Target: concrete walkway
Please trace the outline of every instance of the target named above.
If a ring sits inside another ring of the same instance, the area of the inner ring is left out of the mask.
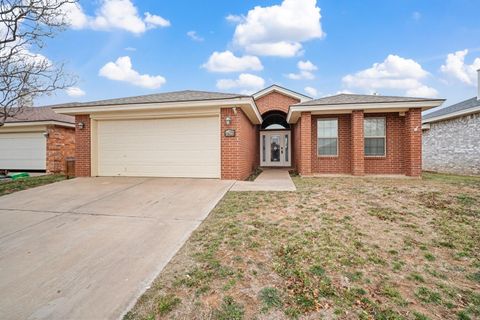
[[[232,185],[233,181],[198,179],[117,178],[79,178],[19,192],[0,197],[0,320],[29,319],[47,319],[92,320],[117,319],[130,308],[189,237],[192,231],[196,229]]]
[[[253,181],[237,181],[230,190],[232,191],[296,191],[296,188],[289,174],[288,169],[280,168],[278,169],[264,169],[262,173]]]

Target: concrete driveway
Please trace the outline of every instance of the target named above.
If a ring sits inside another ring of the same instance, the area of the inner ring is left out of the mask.
[[[0,319],[116,319],[129,309],[178,250],[232,185],[230,181],[195,179],[127,178],[78,178],[0,197]]]

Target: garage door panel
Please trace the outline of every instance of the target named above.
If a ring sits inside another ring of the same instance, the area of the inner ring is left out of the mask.
[[[23,133],[0,133],[0,169],[21,170],[46,170],[46,139],[43,135],[43,132],[25,132]]]
[[[197,118],[157,119],[151,120],[126,120],[98,121],[98,168],[100,176],[147,176],[170,177],[191,177],[220,178],[220,133],[218,116]]]

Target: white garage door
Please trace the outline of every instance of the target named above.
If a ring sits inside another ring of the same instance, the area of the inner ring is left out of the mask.
[[[26,133],[0,133],[0,169],[21,170],[46,170],[46,138],[44,137],[43,132],[30,132]]]
[[[209,117],[141,120],[103,120],[98,122],[97,132],[98,136],[98,176],[136,176],[171,177],[220,178],[220,140],[219,117]]]

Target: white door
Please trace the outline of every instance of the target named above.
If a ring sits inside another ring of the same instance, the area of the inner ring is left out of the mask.
[[[260,146],[261,166],[272,167],[291,167],[291,132],[286,130],[281,131],[264,131],[260,132]]]
[[[98,149],[98,176],[131,176],[166,177],[220,178],[220,122],[217,116],[210,117],[137,120],[106,120],[98,121],[97,133],[98,137],[97,143]]]
[[[23,132],[21,133],[0,133],[0,169],[19,170],[46,170],[46,139],[42,132]]]

